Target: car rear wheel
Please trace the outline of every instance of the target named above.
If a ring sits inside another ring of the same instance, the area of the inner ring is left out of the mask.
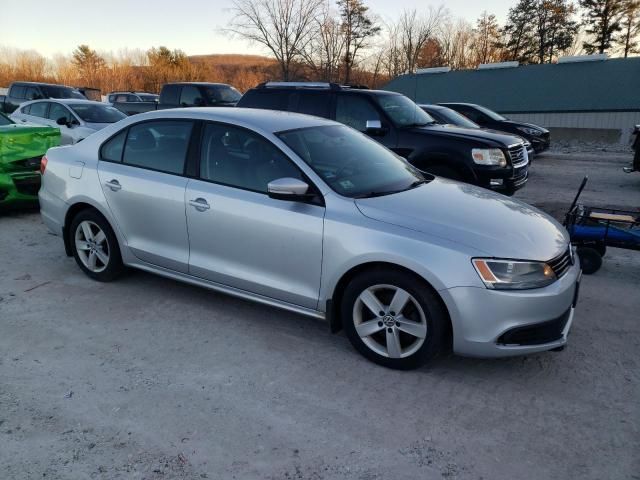
[[[367,358],[379,364],[390,368],[401,369],[417,368],[435,356],[442,348],[446,323],[446,315],[435,293],[423,281],[408,273],[390,270],[369,271],[357,276],[350,282],[345,290],[341,306],[342,322],[348,337],[355,348]]]
[[[75,259],[80,268],[90,277],[96,280],[105,282],[114,280],[124,269],[117,240],[112,229],[104,217],[94,210],[83,210],[73,218],[69,231],[70,239]]]

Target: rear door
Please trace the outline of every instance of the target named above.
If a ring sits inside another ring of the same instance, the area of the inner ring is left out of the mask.
[[[188,241],[184,198],[187,181],[184,171],[194,125],[191,120],[174,119],[140,122],[112,137],[101,147],[98,171],[102,188],[110,209],[133,254],[145,262],[176,271],[186,273],[188,269],[189,246]]]
[[[308,180],[291,160],[268,140],[246,129],[219,123],[207,123],[203,130],[198,179],[190,180],[186,191],[188,228],[190,241],[189,273],[222,284],[314,310],[317,306],[321,274],[323,223],[325,209],[323,205],[273,199],[267,195],[267,183],[278,178],[291,177]]]

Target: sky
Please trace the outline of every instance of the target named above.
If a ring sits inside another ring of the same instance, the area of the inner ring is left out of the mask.
[[[0,46],[35,50],[50,58],[58,53],[69,54],[78,44],[87,44],[98,51],[113,52],[123,49],[144,49],[162,45],[183,50],[189,55],[216,53],[239,53],[266,54],[264,49],[220,32],[233,15],[230,11],[231,0],[82,0],[0,0],[0,15],[2,19],[0,30]],[[430,5],[436,7],[444,3],[453,16],[465,18],[473,23],[484,9],[495,14],[502,23],[509,9],[517,0],[486,0],[482,1],[458,0],[436,1],[426,0],[365,0],[371,11],[387,21],[397,18],[403,9],[427,10]]]

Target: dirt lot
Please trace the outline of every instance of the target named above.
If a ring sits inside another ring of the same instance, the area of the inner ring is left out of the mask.
[[[60,238],[48,235],[36,213],[0,216],[0,478],[5,479],[263,479],[575,479],[640,479],[640,252],[611,251],[599,273],[585,279],[569,346],[565,351],[504,360],[482,360],[447,357],[420,371],[398,372],[377,367],[357,355],[343,335],[332,336],[324,323],[137,272],[109,285],[90,282],[64,253]],[[620,170],[627,157],[607,158],[545,155],[533,165],[530,184],[517,196],[557,215],[566,207],[584,172],[592,177],[584,201],[621,206],[640,206],[640,174],[625,175]]]

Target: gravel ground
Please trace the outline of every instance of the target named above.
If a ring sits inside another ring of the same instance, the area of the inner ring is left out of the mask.
[[[479,360],[448,356],[419,371],[400,372],[383,369],[359,357],[343,335],[331,336],[325,323],[243,301],[135,271],[116,283],[100,284],[88,280],[64,253],[60,238],[48,235],[36,212],[0,216],[0,478],[12,479],[394,479],[640,479],[640,320],[640,252],[611,250],[600,273],[585,278],[569,345],[565,351],[501,360]],[[584,201],[619,206],[640,206],[640,174],[625,175],[620,171],[627,157],[539,156],[532,170],[530,184],[516,196],[560,216],[585,171],[592,177]]]

